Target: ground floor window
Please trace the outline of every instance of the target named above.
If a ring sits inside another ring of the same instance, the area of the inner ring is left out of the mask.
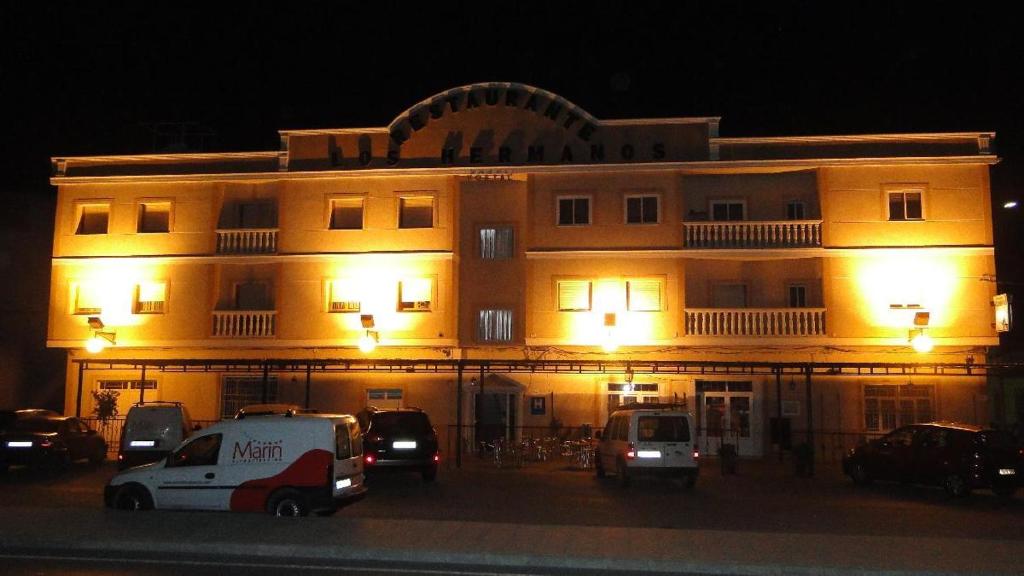
[[[367,389],[367,406],[371,406],[380,409],[398,409],[402,408],[403,392],[401,388],[377,388],[377,389]]]
[[[872,384],[864,386],[864,414],[865,430],[882,432],[906,425],[934,420],[934,385],[882,385]]]
[[[153,390],[157,389],[157,382],[153,380],[99,380],[99,388],[102,390],[139,390],[144,388],[146,390]]]
[[[659,400],[659,385],[656,383],[607,383],[607,414],[609,415],[621,406],[626,404],[639,403],[657,403]]]
[[[278,382],[276,376],[268,376],[264,387],[263,375],[229,375],[224,377],[222,385],[221,410],[221,416],[225,418],[233,418],[241,408],[251,404],[272,403],[278,402]]]

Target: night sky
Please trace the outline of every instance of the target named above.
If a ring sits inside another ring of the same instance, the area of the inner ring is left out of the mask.
[[[695,7],[682,3],[539,2],[273,3],[210,8],[214,3],[25,3],[0,6],[0,91],[6,110],[7,145],[3,151],[1,191],[10,202],[0,213],[0,274],[23,279],[0,288],[0,312],[28,326],[27,330],[0,337],[27,362],[25,370],[49,378],[54,355],[37,354],[44,341],[54,190],[48,183],[50,156],[149,153],[174,142],[160,127],[190,124],[189,146],[214,151],[277,150],[277,129],[384,126],[409,106],[446,89],[474,82],[511,81],[536,86],[561,95],[599,118],[722,116],[722,136],[978,131],[997,131],[996,150],[1004,161],[992,170],[999,276],[1007,291],[1024,293],[1024,276],[1012,252],[1021,244],[1020,212],[1001,209],[1004,199],[1021,196],[1024,156],[1024,51],[1015,20],[991,4],[803,2],[773,4],[706,2]]]

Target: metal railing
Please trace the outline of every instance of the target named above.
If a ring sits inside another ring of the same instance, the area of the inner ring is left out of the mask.
[[[125,418],[121,417],[102,421],[94,417],[84,417],[80,419],[87,423],[89,427],[95,430],[103,437],[107,444],[108,455],[116,455],[120,448],[121,435],[125,422]],[[219,420],[192,420],[193,426],[198,426],[204,428],[221,421]]]
[[[268,228],[262,229],[253,228],[249,229],[216,229],[216,253],[221,254],[271,254],[277,252],[277,228]]]
[[[824,336],[826,332],[824,308],[746,308],[738,309],[716,308],[688,308],[684,310],[686,334],[693,336],[776,336],[791,337]]]
[[[274,337],[276,333],[276,310],[264,310],[260,311],[212,311],[212,337],[218,337],[266,338]]]
[[[728,221],[684,222],[684,247],[689,248],[722,248],[731,249],[766,248],[801,248],[821,246],[821,220],[786,220],[782,221]]]

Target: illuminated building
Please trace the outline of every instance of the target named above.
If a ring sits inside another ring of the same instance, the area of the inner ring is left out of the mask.
[[[986,347],[997,344],[991,309],[994,269],[989,183],[992,132],[760,138],[720,138],[717,118],[599,120],[559,96],[517,83],[459,87],[414,105],[382,129],[282,130],[280,151],[54,158],[57,210],[50,305],[49,346],[68,348],[67,410],[91,413],[89,390],[121,389],[122,411],[144,391],[146,399],[183,400],[197,419],[216,419],[251,401],[308,402],[320,410],[354,412],[366,404],[419,406],[430,412],[444,441],[457,418],[455,376],[449,371],[369,373],[322,369],[365,358],[469,362],[462,413],[470,433],[527,427],[603,425],[609,410],[622,401],[686,401],[702,423],[701,445],[713,453],[722,433],[749,456],[771,452],[770,419],[783,416],[796,434],[805,427],[809,388],[814,429],[854,436],[930,419],[988,422],[983,376],[941,377],[893,372],[816,374],[810,387],[799,376],[732,373],[614,373],[490,372],[470,383],[481,360],[573,360],[824,364],[843,362],[886,365],[983,361]],[[83,359],[111,360],[116,369],[79,371]],[[84,345],[102,329],[111,344],[93,354]],[[925,354],[910,347],[912,336],[927,337],[935,348]],[[146,386],[134,384],[147,361]]]

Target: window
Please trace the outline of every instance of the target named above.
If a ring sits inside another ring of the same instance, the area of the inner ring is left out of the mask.
[[[587,225],[591,223],[590,204],[590,198],[585,196],[578,196],[576,197],[562,197],[558,198],[558,225],[562,226],[581,225]]]
[[[356,281],[349,279],[336,279],[328,281],[328,311],[332,313],[358,313],[361,309],[361,303],[358,288]]]
[[[278,402],[278,385],[277,376],[269,375],[264,389],[263,379],[261,375],[230,375],[224,377],[222,385],[221,414],[223,418],[233,418],[241,408],[251,404],[274,403]]]
[[[154,380],[146,380],[99,380],[99,388],[102,390],[138,390],[142,389],[149,390],[157,390],[157,382]]]
[[[165,312],[166,292],[166,283],[157,281],[139,283],[136,287],[134,313],[137,314],[161,314]]]
[[[399,200],[399,228],[405,229],[426,228],[432,228],[434,224],[433,217],[433,211],[434,199],[430,196],[417,196],[413,197],[401,197]]]
[[[479,311],[477,331],[477,340],[480,342],[510,342],[512,338],[513,314],[512,310],[506,309],[485,309]]]
[[[920,190],[910,191],[888,192],[889,218],[890,221],[898,221],[919,220],[923,220],[922,203],[922,193]]]
[[[109,203],[99,203],[95,204],[82,204],[78,206],[77,220],[75,234],[80,235],[108,234],[108,228],[110,208]]]
[[[235,310],[267,310],[272,309],[269,297],[269,287],[266,282],[256,281],[237,283],[234,288],[235,294]]]
[[[632,311],[646,312],[662,310],[662,285],[660,281],[656,280],[627,280],[626,286],[627,310]]]
[[[607,383],[607,411],[609,415],[623,405],[638,403],[656,403],[660,400],[658,394],[659,388],[657,383]],[[628,426],[625,421],[622,425],[626,428],[622,432],[624,440]]]
[[[788,299],[790,308],[799,308],[806,307],[807,303],[806,295],[807,291],[806,286],[802,285],[790,285],[788,288]]]
[[[901,426],[933,420],[933,405],[934,387],[930,385],[864,385],[864,407],[865,429],[869,431],[886,431]]]
[[[745,202],[741,200],[731,200],[727,201],[711,201],[711,219],[717,221],[736,221],[745,219]]]
[[[145,201],[139,203],[138,212],[137,233],[166,233],[170,231],[170,223],[171,203],[166,201]]]
[[[345,423],[335,425],[335,445],[336,443],[335,455],[337,460],[344,460],[352,457],[352,448],[354,444],[352,436],[349,430],[349,425]]]
[[[745,308],[747,305],[747,297],[746,285],[742,284],[714,284],[712,287],[712,308]]]
[[[91,283],[79,283],[72,285],[73,299],[73,314],[80,315],[98,315],[102,313],[102,295],[99,286]]]
[[[414,278],[402,280],[399,285],[399,311],[430,311],[432,308],[432,298],[433,284],[430,278]]]
[[[804,201],[794,200],[787,203],[786,208],[786,216],[788,220],[804,220],[806,211]]]
[[[513,228],[509,226],[503,227],[489,227],[480,229],[480,258],[487,260],[500,260],[509,259],[514,257],[514,232]]]
[[[392,389],[367,389],[367,405],[386,410],[403,408],[403,398],[402,389]]]
[[[222,435],[217,433],[198,437],[194,439],[171,454],[168,460],[167,467],[200,466],[209,466],[216,465],[221,444]]]
[[[659,220],[659,197],[655,195],[650,195],[646,196],[626,196],[626,224],[656,224]]]
[[[343,198],[334,198],[330,199],[330,206],[329,229],[334,230],[358,230],[363,228],[364,201],[363,197],[347,197]]]
[[[591,282],[580,280],[565,280],[557,282],[557,298],[559,311],[587,311],[591,310]]]

